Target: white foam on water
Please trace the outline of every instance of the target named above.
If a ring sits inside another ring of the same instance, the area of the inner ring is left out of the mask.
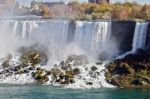
[[[105,68],[105,63],[104,63],[101,65],[89,64],[82,66],[77,67],[81,70],[81,74],[80,74],[76,76],[75,75],[74,81],[75,79],[75,83],[67,85],[65,88],[71,88],[75,89],[86,88],[96,88],[107,87],[111,88],[112,87],[116,87],[112,85],[107,83],[105,79],[105,72],[104,74]],[[92,66],[95,66],[99,69],[93,72],[91,69]],[[93,83],[90,85],[86,83],[88,83]],[[98,73],[100,74],[97,74]]]

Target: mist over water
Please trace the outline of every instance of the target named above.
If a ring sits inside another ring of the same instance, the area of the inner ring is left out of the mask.
[[[75,27],[70,27],[71,22],[67,20],[44,20],[38,21],[30,20],[32,21],[26,20],[27,21],[11,20],[0,20],[1,29],[0,36],[0,40],[1,40],[0,44],[1,46],[0,51],[1,55],[8,55],[6,54],[17,52],[19,48],[24,47],[28,47],[34,45],[38,45],[35,47],[39,50],[44,50],[48,56],[49,57],[49,61],[50,63],[54,63],[61,60],[66,58],[70,55],[74,54],[81,55],[86,55],[91,61],[95,61],[98,60],[99,55],[104,52],[108,53],[110,56],[116,52],[114,51],[118,51],[116,47],[112,46],[114,44],[110,44],[109,39],[111,35],[111,22],[93,22],[79,21],[75,22]],[[110,45],[115,48],[115,49],[110,51]],[[68,31],[71,30],[73,31]]]

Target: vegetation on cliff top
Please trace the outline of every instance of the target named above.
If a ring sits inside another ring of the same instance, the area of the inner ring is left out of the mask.
[[[116,3],[113,4],[105,3],[96,4],[92,3],[81,3],[73,2],[66,5],[55,5],[51,7],[46,7],[46,5],[42,5],[40,6],[43,13],[42,14],[44,18],[52,18],[58,17],[62,18],[62,17],[71,19],[88,20],[92,20],[109,19],[126,20],[140,19],[149,20],[150,20],[150,5],[146,4],[145,5],[141,5],[135,2]]]

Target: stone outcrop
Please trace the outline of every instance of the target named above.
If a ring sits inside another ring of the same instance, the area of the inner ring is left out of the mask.
[[[148,52],[142,51],[144,50],[139,49],[135,54],[130,54],[125,57],[122,59],[115,60],[115,61],[110,63],[107,68],[109,70],[106,73],[106,78],[107,82],[112,84],[116,86],[123,87],[150,87],[150,82],[149,84],[150,78],[150,66],[149,62],[150,57],[150,53]]]
[[[131,50],[132,48],[132,44],[135,28],[136,22],[132,21],[112,21],[112,28],[111,26],[112,30],[112,34],[111,32],[112,38],[112,42],[113,40],[118,43],[116,44],[119,46],[119,50],[122,52],[126,52]]]

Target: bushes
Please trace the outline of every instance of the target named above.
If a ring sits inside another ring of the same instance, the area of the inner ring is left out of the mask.
[[[42,5],[39,7],[43,10],[42,11],[43,18],[52,18],[53,15],[50,9],[49,9],[47,5]]]
[[[62,9],[56,9],[53,5],[53,7],[49,7],[46,5],[42,4],[40,7],[42,10],[44,19],[45,18],[51,18],[57,13],[59,13],[59,17],[60,16],[67,18],[71,16],[72,14],[74,19],[85,20],[92,20],[109,19],[127,20],[130,19],[141,19],[150,20],[150,5],[140,5],[134,2],[130,3],[131,2],[119,3],[112,4],[106,3],[95,4],[91,3],[81,3],[81,4],[77,2],[73,2],[66,5],[61,5]],[[54,10],[54,11],[52,10],[53,8]],[[63,14],[64,12],[65,14],[65,15]],[[60,6],[58,7],[60,8]]]
[[[82,13],[84,16],[88,16],[90,15],[92,20],[103,19],[116,19],[120,20],[137,19],[143,19],[150,20],[150,5],[140,5],[135,2],[129,3],[131,2],[127,2],[123,3],[119,3],[111,4],[106,3],[96,4],[89,4],[83,3],[85,4],[79,4],[80,9]]]

